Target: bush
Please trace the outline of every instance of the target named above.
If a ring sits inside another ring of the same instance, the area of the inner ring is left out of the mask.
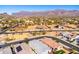
[[[55,54],[62,54],[66,53],[62,50],[57,50],[59,51],[55,51]]]

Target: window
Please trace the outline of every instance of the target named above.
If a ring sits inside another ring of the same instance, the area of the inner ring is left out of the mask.
[[[21,46],[17,46],[19,47],[16,47],[17,52],[18,52],[22,50]]]

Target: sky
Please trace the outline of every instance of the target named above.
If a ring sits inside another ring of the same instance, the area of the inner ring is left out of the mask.
[[[21,11],[42,11],[55,10],[59,9],[70,10],[79,10],[79,5],[0,5],[0,13],[8,12],[7,13],[9,14]]]

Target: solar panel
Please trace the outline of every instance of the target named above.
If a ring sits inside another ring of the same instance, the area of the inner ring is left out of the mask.
[[[17,52],[18,52],[22,50],[21,46],[17,46],[19,47],[16,47]]]

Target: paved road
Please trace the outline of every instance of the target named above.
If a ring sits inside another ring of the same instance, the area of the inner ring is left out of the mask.
[[[18,26],[20,24],[15,24],[17,25],[11,26],[5,29],[0,31],[0,35],[1,34],[7,33],[5,32],[11,29],[9,28],[14,28]]]
[[[31,38],[18,41],[14,42],[8,43],[1,45],[0,46],[1,48],[12,45],[13,44],[18,44],[24,42],[31,41],[29,40],[33,40],[37,39],[35,40],[40,39],[45,37],[50,38],[51,38],[58,41],[63,44],[79,52],[79,47],[69,43],[58,38],[51,36],[41,36],[39,37]]]
[[[51,38],[57,40],[61,43],[75,50],[79,52],[79,47],[70,43],[63,40],[59,39],[55,37],[48,36],[48,38]]]
[[[50,30],[50,29],[41,30],[37,29],[38,30],[28,30],[20,32],[8,32],[0,33],[1,34],[13,34],[20,33],[24,33],[37,32],[42,32],[46,31],[47,32],[58,31],[58,32],[61,31],[79,31],[79,29],[71,29],[67,30],[61,29],[54,29]],[[15,27],[16,27],[16,26],[15,25]]]

